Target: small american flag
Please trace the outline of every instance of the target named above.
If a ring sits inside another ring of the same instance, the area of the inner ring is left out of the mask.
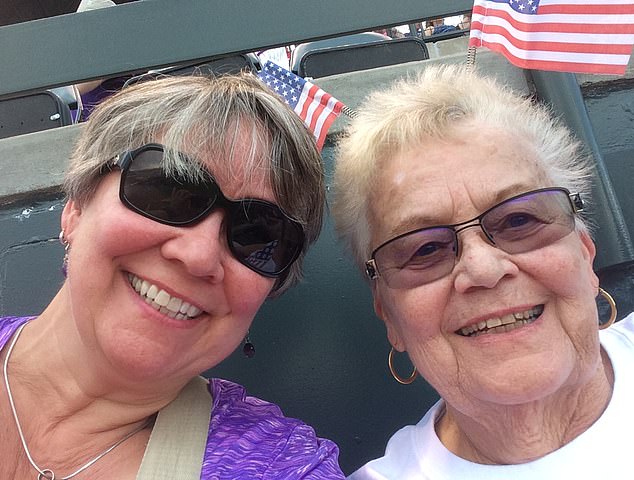
[[[265,245],[259,250],[252,252],[246,259],[247,262],[253,266],[262,269],[266,266],[270,264],[272,258],[276,248],[278,244],[278,240],[273,240]],[[273,268],[276,265],[272,264]]]
[[[469,47],[484,46],[502,54],[513,64],[521,68],[570,72],[624,75],[634,43],[634,1],[630,0],[474,0]]]
[[[322,149],[328,130],[333,122],[344,108],[344,104],[322,90],[322,89],[274,63],[267,61],[258,75],[263,82],[272,90],[280,95],[283,99],[300,117],[308,128],[313,132],[318,148]]]

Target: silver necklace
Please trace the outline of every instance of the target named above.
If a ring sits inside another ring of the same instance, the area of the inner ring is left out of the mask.
[[[26,324],[25,322],[16,332],[8,349],[4,360],[3,367],[4,379],[7,393],[13,416],[20,438],[25,453],[31,465],[38,473],[37,480],[56,480],[55,474],[51,469],[47,468],[42,469],[36,464],[31,455],[26,442],[17,414],[9,384],[7,367],[9,358],[18,338]],[[60,478],[59,480],[67,480],[77,475],[91,466],[122,443],[143,429],[148,425],[149,419],[139,427],[129,433],[108,448],[104,451],[69,475]]]

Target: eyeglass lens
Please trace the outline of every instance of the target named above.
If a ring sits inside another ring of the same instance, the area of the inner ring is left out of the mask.
[[[530,192],[508,199],[493,207],[474,219],[457,225],[425,228],[404,234],[382,245],[375,251],[373,257],[380,274],[391,288],[411,288],[432,282],[450,273],[453,269],[459,254],[458,231],[478,224],[492,244],[508,253],[514,254],[526,252],[544,247],[561,239],[574,230],[574,212],[568,191],[564,189],[553,188]]]
[[[227,210],[228,220],[227,234],[230,249],[235,257],[243,264],[262,275],[276,277],[292,264],[302,249],[304,238],[301,226],[289,218],[274,204],[256,199],[246,199],[234,201],[227,199],[211,176],[198,181],[189,179],[175,173],[167,174],[162,167],[163,152],[159,145],[142,147],[131,153],[132,157],[122,173],[120,196],[124,204],[136,212],[158,222],[174,226],[190,226],[202,220],[217,207]]]

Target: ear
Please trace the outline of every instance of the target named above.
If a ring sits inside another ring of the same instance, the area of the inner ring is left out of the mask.
[[[593,262],[595,258],[596,254],[596,247],[590,235],[586,230],[579,231],[581,242],[581,246],[583,258],[588,262],[588,267],[590,271],[593,280],[593,284],[598,290],[599,284],[599,280],[593,268]]]
[[[596,247],[592,239],[589,234],[586,230],[579,231],[579,233],[583,246],[584,254],[584,258],[586,258],[593,262],[596,255]]]
[[[65,205],[61,217],[61,228],[63,229],[65,238],[72,244],[72,239],[73,233],[77,228],[81,219],[82,210],[78,203],[75,200],[69,199]]]
[[[372,289],[374,310],[376,314],[384,323],[386,327],[388,340],[395,350],[401,352],[405,351],[404,344],[396,327],[393,321],[387,313],[384,307],[384,305],[380,290],[375,284]]]

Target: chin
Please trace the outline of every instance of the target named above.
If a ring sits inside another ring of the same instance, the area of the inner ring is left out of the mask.
[[[176,367],[171,361],[171,365],[156,355],[149,355],[142,352],[124,352],[117,352],[110,355],[111,363],[113,364],[115,372],[119,372],[122,378],[138,382],[149,381],[164,378],[168,373]]]
[[[122,381],[139,383],[144,382],[150,383],[154,381],[163,379],[173,372],[177,373],[182,366],[179,360],[185,360],[182,352],[176,352],[173,346],[150,341],[147,339],[122,335],[118,337],[110,337],[101,343],[101,348],[110,368],[111,374],[119,377]]]
[[[516,365],[504,369],[499,375],[491,374],[476,378],[464,386],[466,391],[470,391],[472,396],[486,403],[509,406],[526,404],[544,400],[560,391],[570,384],[574,370],[558,364],[553,365],[554,359],[550,358],[551,362],[547,367],[538,363],[526,362],[521,369]]]

